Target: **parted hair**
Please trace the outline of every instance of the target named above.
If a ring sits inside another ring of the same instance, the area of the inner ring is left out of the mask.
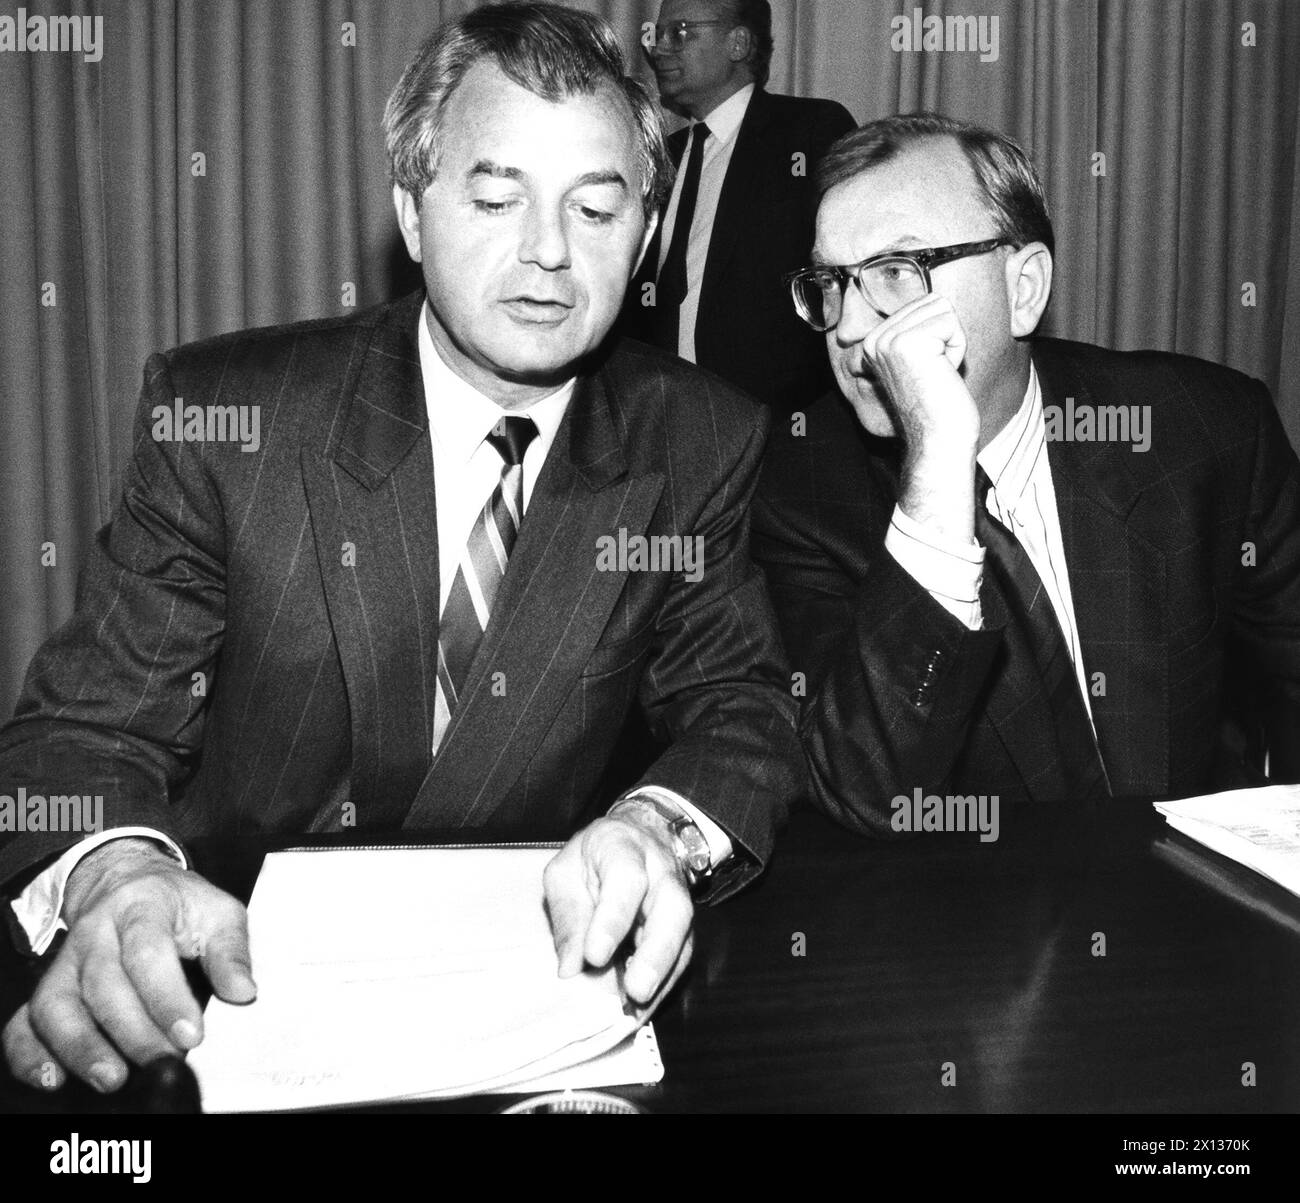
[[[665,144],[659,109],[642,86],[627,74],[624,56],[609,25],[594,15],[548,3],[511,3],[484,6],[445,24],[427,38],[405,70],[387,102],[383,119],[391,181],[411,195],[417,205],[436,174],[441,146],[442,119],[450,99],[470,66],[490,57],[510,80],[540,97],[554,102],[573,95],[591,95],[607,84],[628,101],[637,128],[642,204],[646,219],[662,205],[672,187],[673,169]]]

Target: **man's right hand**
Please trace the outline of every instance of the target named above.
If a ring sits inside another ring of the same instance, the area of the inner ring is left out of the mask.
[[[910,518],[945,535],[965,541],[972,540],[974,532],[973,476],[980,431],[980,412],[959,370],[968,350],[965,332],[949,298],[933,293],[908,304],[870,331],[863,343],[864,355],[891,400],[905,448],[898,504]]]
[[[230,1003],[250,1003],[257,993],[250,969],[245,908],[239,901],[177,863],[148,841],[125,837],[101,846],[79,863],[68,880],[63,913],[69,928],[66,940],[28,1002],[11,1018],[3,1033],[3,1049],[13,1075],[41,1089],[61,1087],[69,1071],[103,1092],[117,1090],[126,1080],[129,1061],[141,1065],[163,1055],[182,1055],[202,1040],[202,1014],[182,972],[181,959],[199,959],[218,997]]]

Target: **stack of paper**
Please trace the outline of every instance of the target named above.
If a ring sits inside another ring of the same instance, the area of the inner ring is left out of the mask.
[[[205,1015],[205,1041],[190,1055],[207,1111],[277,1110],[539,1088],[655,1081],[663,1075],[652,1033],[633,1040],[641,1018],[626,1011],[615,968],[560,980],[542,892],[542,871],[555,852],[550,848],[422,848],[285,852],[268,855],[249,906],[250,944],[258,997],[245,1008],[212,1001]],[[597,1058],[586,1075],[573,1068]]]
[[[1154,805],[1172,827],[1222,855],[1246,865],[1295,893],[1300,895],[1300,786],[1270,786],[1260,788],[1234,791]]]

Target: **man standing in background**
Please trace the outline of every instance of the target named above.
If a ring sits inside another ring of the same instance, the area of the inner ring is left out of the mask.
[[[664,106],[691,121],[668,140],[678,174],[660,228],[629,291],[623,318],[627,332],[719,374],[777,410],[794,409],[831,387],[831,378],[821,342],[792,312],[781,275],[805,265],[811,247],[816,208],[812,168],[831,143],[856,125],[848,111],[834,101],[774,95],[765,90],[772,49],[771,10],[767,0],[663,0],[650,57]]]

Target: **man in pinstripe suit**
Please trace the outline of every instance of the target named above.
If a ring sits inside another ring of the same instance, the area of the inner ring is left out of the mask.
[[[254,998],[242,906],[185,866],[183,840],[197,834],[458,829],[573,836],[547,869],[546,892],[562,975],[607,962],[630,935],[626,992],[645,1004],[680,973],[690,955],[691,894],[720,899],[760,872],[801,772],[787,675],[761,577],[748,559],[747,510],[766,430],[759,407],[718,381],[658,351],[606,341],[629,278],[651,235],[670,171],[653,102],[627,77],[609,29],[586,14],[543,5],[482,9],[438,31],[406,70],[385,115],[399,226],[426,279],[425,292],[352,317],[224,336],[151,358],[120,509],[95,543],[76,615],[36,656],[14,720],[0,737],[0,788],[103,794],[109,831],[78,843],[65,831],[12,839],[0,849],[0,875],[17,885],[13,910],[36,954],[67,924],[70,932],[33,997],[5,1027],[5,1056],[16,1075],[48,1089],[70,1071],[106,1091],[122,1085],[128,1064],[195,1046],[202,1018],[179,967],[197,946],[216,993],[231,1002]],[[258,405],[261,447],[157,441],[150,416],[179,397],[189,406]],[[667,747],[642,773],[619,761],[619,737],[638,703]]]
[[[1270,722],[1271,773],[1295,779],[1300,742],[1300,468],[1264,386],[1219,366],[1156,352],[1122,354],[1034,335],[1052,283],[1052,231],[1041,186],[1024,152],[1003,136],[930,114],[874,121],[840,140],[822,162],[814,266],[791,281],[798,309],[825,337],[842,395],[823,398],[797,423],[775,430],[754,509],[755,554],[766,571],[796,670],[808,676],[801,732],[820,805],[853,830],[887,835],[968,812],[972,795],[1013,803],[1188,794],[1250,782],[1248,762],[1221,746],[1234,658],[1253,670],[1252,694]]]

